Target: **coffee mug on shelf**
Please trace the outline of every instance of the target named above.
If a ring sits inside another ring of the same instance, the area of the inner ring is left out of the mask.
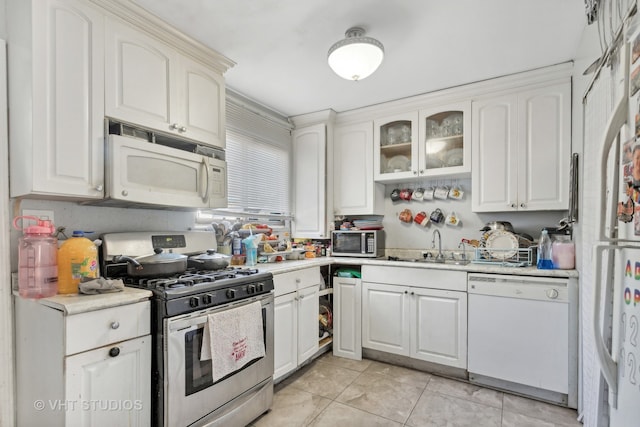
[[[396,201],[400,200],[400,189],[394,188],[396,189],[393,189],[390,195],[390,197],[392,201]]]
[[[416,214],[413,221],[421,226],[425,227],[428,225],[429,221],[429,217],[426,212],[422,211]]]
[[[401,190],[399,195],[402,200],[410,201],[412,197],[412,190],[407,188]]]
[[[424,188],[420,187],[413,192],[412,196],[412,200],[414,200],[418,201],[423,200],[424,192],[425,191]]]
[[[453,210],[446,218],[445,224],[452,226],[456,226],[460,224],[460,220],[456,213]]]
[[[459,200],[463,198],[464,192],[459,186],[455,186],[450,190],[449,191],[448,196],[449,198]]]
[[[443,222],[445,218],[443,212],[438,208],[432,212],[430,216],[430,220],[434,223],[439,223]]]
[[[434,198],[439,199],[447,199],[449,194],[449,188],[446,186],[437,186],[434,192]]]
[[[433,200],[434,198],[434,188],[432,187],[428,187],[424,190],[423,195],[423,200]]]
[[[400,221],[407,223],[411,223],[413,219],[413,217],[412,213],[410,209],[404,209],[401,213],[400,211],[399,217]]]

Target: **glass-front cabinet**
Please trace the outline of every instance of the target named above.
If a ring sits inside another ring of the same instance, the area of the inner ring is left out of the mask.
[[[381,118],[374,121],[374,180],[379,181],[397,181],[418,176],[418,112],[409,113]]]
[[[381,118],[374,121],[374,162],[375,180],[380,182],[400,182],[411,178],[455,176],[469,174],[471,170],[471,101],[457,103]]]
[[[468,101],[434,108],[421,110],[419,114],[419,172],[419,176],[436,176],[459,175],[471,172],[471,102]]]

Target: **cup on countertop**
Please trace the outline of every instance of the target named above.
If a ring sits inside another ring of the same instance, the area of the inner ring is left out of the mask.
[[[400,221],[407,223],[411,223],[413,219],[413,217],[412,213],[410,209],[404,209],[404,210],[400,212],[399,217]]]
[[[439,223],[443,222],[445,218],[443,212],[438,208],[432,212],[430,216],[430,220],[434,223]]]
[[[418,201],[423,200],[424,192],[425,192],[424,188],[420,187],[413,192],[412,196],[412,200],[414,200]]]
[[[413,221],[423,227],[426,227],[429,223],[429,217],[426,212],[422,211],[416,214]]]
[[[439,199],[447,199],[449,194],[449,188],[446,186],[437,186],[434,192],[434,198]]]
[[[392,201],[396,201],[400,200],[400,189],[396,188],[394,189],[393,189],[390,195],[390,197]]]
[[[399,195],[400,199],[408,201],[410,201],[412,197],[412,190],[407,188],[401,190]]]

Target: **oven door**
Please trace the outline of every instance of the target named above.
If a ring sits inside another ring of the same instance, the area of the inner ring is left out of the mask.
[[[215,191],[217,198],[223,198],[224,202],[218,199],[216,204],[226,203],[226,192],[221,191],[226,185],[226,169],[223,162],[206,156],[125,136],[109,135],[107,144],[106,195],[109,199],[136,204],[148,204],[188,208],[206,208],[210,206],[210,194]],[[213,173],[216,177],[215,181],[211,180]]]
[[[164,335],[168,343],[165,347],[164,422],[164,426],[190,425],[267,379],[273,376],[274,363],[273,356],[273,293],[263,296],[244,300],[236,304],[197,312],[164,320]],[[214,383],[212,379],[211,360],[200,361],[200,354],[205,323],[209,314],[225,310],[230,310],[255,301],[262,301],[263,335],[265,346],[265,356],[252,362],[235,372]]]

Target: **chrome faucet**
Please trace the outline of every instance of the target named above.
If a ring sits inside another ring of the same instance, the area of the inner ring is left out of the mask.
[[[463,251],[461,259],[466,261],[467,257],[466,256],[466,243],[463,241],[462,240],[458,246],[458,248],[462,247]]]
[[[441,236],[440,231],[436,229],[433,233],[432,248],[435,248],[436,233],[437,234],[438,240],[438,253],[434,260],[437,262],[444,262],[445,258],[442,252],[441,243]]]

